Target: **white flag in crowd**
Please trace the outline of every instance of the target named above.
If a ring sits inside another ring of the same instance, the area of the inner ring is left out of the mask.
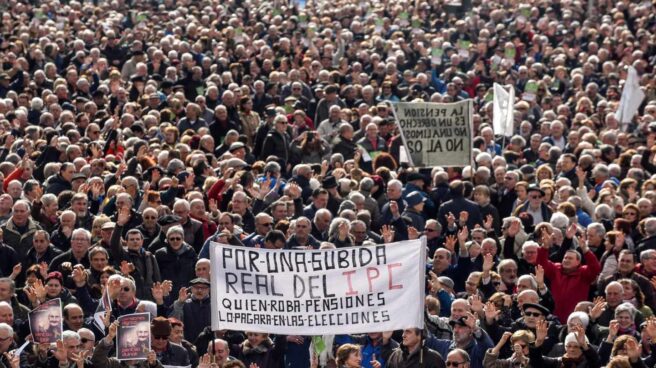
[[[639,83],[639,79],[635,68],[629,66],[628,71],[628,75],[624,85],[619,106],[615,115],[620,124],[629,124],[645,97],[644,93],[641,89]],[[623,131],[627,128],[623,127]]]
[[[504,87],[494,82],[493,90],[494,88],[493,111],[493,128],[496,135],[502,135],[510,138],[513,134],[514,126],[514,118],[513,114],[514,110],[514,100],[515,96],[514,87],[510,86],[510,92],[507,92]]]

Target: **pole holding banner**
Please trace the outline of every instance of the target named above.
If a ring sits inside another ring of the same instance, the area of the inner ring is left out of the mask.
[[[347,334],[388,331],[409,328],[423,328],[426,248],[425,237],[421,239],[368,247],[357,247],[323,250],[278,250],[237,247],[215,243],[211,244],[212,329],[244,330],[255,332],[307,336],[333,334]]]

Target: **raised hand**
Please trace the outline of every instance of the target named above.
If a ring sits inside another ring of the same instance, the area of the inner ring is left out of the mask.
[[[73,357],[73,361],[75,362],[77,368],[84,368],[84,364],[87,357],[89,353],[87,350],[82,350],[77,353],[72,353]]]
[[[479,314],[484,310],[484,305],[482,301],[482,298],[478,295],[473,295],[469,298],[469,302],[471,306],[471,310]]]
[[[495,304],[493,302],[490,302],[486,303],[484,312],[487,324],[489,325],[493,323],[497,319],[501,312],[501,311],[497,309]]]
[[[536,328],[536,332],[535,336],[536,336],[535,346],[538,347],[542,345],[546,338],[548,333],[548,322],[545,320],[541,320],[537,322]]]
[[[634,338],[628,338],[624,346],[627,354],[631,362],[634,363],[638,361],[641,357],[641,349],[637,342]]]
[[[409,240],[414,240],[419,238],[419,232],[415,227],[411,226],[409,226],[407,230],[408,232],[408,236]]]
[[[211,366],[211,358],[209,353],[206,353],[200,358],[198,368],[210,368]]]
[[[86,283],[87,277],[87,273],[85,272],[83,267],[78,267],[76,266],[73,270],[72,274],[72,278],[74,282],[77,287],[83,287]]]
[[[476,323],[477,319],[471,312],[467,312],[465,318],[465,322],[470,329],[475,330],[477,327]]]
[[[179,291],[178,301],[182,303],[183,303],[187,300],[188,296],[188,292],[186,287],[181,287]]]
[[[483,226],[487,232],[492,230],[493,222],[494,219],[492,215],[487,215],[484,221]]]
[[[119,226],[123,226],[128,223],[128,222],[130,218],[130,208],[127,207],[119,208],[118,211],[116,224]]]
[[[588,345],[585,333],[585,331],[582,325],[578,324],[574,327],[574,331],[578,344],[579,342],[579,346],[584,350],[587,350]]]
[[[543,228],[540,239],[541,240],[541,244],[544,248],[549,249],[550,249],[553,244],[553,240],[551,235],[546,228]]]
[[[465,246],[464,245],[467,240],[469,236],[469,232],[467,227],[466,225],[462,227],[462,229],[458,232],[457,237],[459,242],[461,246]]]
[[[118,327],[118,321],[114,321],[109,325],[108,332],[107,336],[109,340],[113,340],[115,337],[117,333]]]
[[[293,198],[291,199],[296,199],[301,197],[301,195],[302,191],[299,185],[295,183],[291,183],[288,185],[289,189],[289,195]]]
[[[170,293],[173,287],[172,281],[170,280],[164,280],[162,283],[163,293],[164,291],[164,297],[167,297]]]
[[[21,263],[17,263],[13,268],[11,273],[10,278],[15,279],[19,276],[22,271],[22,265]]]
[[[127,276],[134,272],[135,268],[134,264],[130,262],[123,260],[120,264],[120,270],[123,275]]]
[[[446,237],[444,245],[446,249],[450,251],[453,254],[455,251],[455,245],[457,241],[457,240],[456,236],[452,235],[450,235]]]
[[[612,343],[617,336],[617,335],[619,331],[619,322],[616,320],[611,320],[609,324],[609,328],[608,332],[607,341]]]
[[[108,293],[110,297],[112,300],[116,298],[119,294],[121,286],[121,282],[120,279],[114,279],[107,283],[108,285]]]
[[[599,318],[604,311],[606,309],[607,305],[604,298],[602,297],[596,297],[593,301],[593,306],[590,310],[589,314],[591,318],[593,321]]]
[[[383,225],[381,228],[381,234],[385,243],[391,243],[393,242],[395,233],[389,225]]]
[[[217,213],[218,211],[218,204],[216,199],[212,198],[210,198],[208,202],[208,208],[211,213]]]
[[[398,204],[396,201],[391,200],[389,203],[389,205],[390,211],[393,216],[393,218],[397,218],[400,216]]]
[[[34,291],[36,294],[37,299],[42,302],[43,301],[45,301],[46,294],[46,290],[45,287],[40,279],[38,279],[34,282],[33,287]]]
[[[647,325],[645,328],[645,330],[649,336],[649,337],[652,341],[656,341],[656,318],[652,317],[650,317],[647,321]]]
[[[49,265],[45,262],[40,262],[38,266],[39,266],[39,271],[43,279],[45,279],[47,276]]]
[[[493,267],[494,263],[493,255],[491,254],[486,254],[482,257],[484,257],[483,261],[483,265],[482,268],[484,273],[489,273]]]
[[[536,269],[535,278],[538,285],[538,288],[542,288],[543,285],[544,287],[544,269],[542,266],[538,264],[536,267]]]
[[[54,355],[56,359],[61,363],[59,364],[66,363],[68,360],[68,351],[64,344],[62,340],[57,340],[56,344],[56,348],[54,352]]]
[[[164,291],[161,283],[157,282],[155,283],[154,283],[151,289],[152,295],[155,302],[159,305],[163,304],[164,300]]]
[[[565,235],[567,239],[573,239],[578,229],[576,224],[574,223],[572,223],[567,229]]]

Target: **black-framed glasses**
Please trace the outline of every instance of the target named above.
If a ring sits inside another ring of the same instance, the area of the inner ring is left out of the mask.
[[[536,312],[524,312],[525,316],[530,317],[538,317],[542,316],[542,313]]]
[[[169,336],[167,335],[155,335],[154,334],[153,339],[158,340],[168,340]]]

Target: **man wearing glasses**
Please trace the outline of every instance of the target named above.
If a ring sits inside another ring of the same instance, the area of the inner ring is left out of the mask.
[[[197,253],[190,245],[184,242],[184,231],[180,225],[169,228],[166,234],[167,243],[165,247],[158,250],[155,254],[156,259],[161,271],[161,279],[166,280],[171,280],[173,285],[172,290],[180,290],[180,288],[187,285],[195,276],[195,266],[197,258]],[[168,298],[167,303],[172,303],[174,300],[173,292]]]
[[[449,353],[447,357],[447,362],[446,360],[445,366],[449,368],[470,368],[470,359],[469,355],[465,350],[459,349],[455,349]]]
[[[535,226],[543,222],[549,222],[553,211],[543,202],[542,198],[544,197],[545,193],[542,189],[535,185],[530,185],[528,189],[528,202],[517,209],[515,213],[518,214],[526,212],[532,216],[534,226]]]
[[[262,247],[265,235],[272,229],[273,223],[273,217],[272,217],[266,213],[260,212],[255,217],[255,231],[253,232],[247,237],[242,241],[245,246],[250,247],[254,247],[258,245]]]

